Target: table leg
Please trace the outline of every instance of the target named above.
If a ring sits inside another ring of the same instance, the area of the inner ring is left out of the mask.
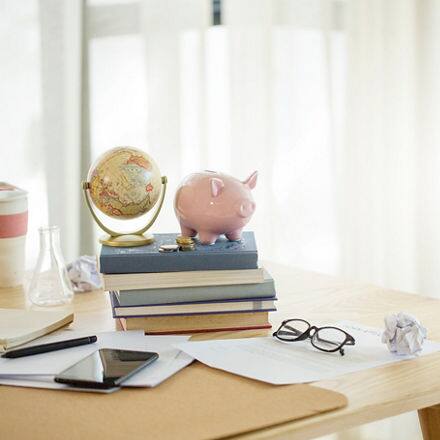
[[[424,440],[435,440],[440,439],[440,405],[436,405],[434,406],[425,408],[418,411],[419,421],[421,428]]]

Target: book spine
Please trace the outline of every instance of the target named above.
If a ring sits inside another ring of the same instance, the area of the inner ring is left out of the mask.
[[[197,254],[192,255],[190,251],[183,255],[166,255],[168,256],[154,254],[150,255],[144,254],[101,255],[99,261],[100,273],[111,274],[176,272],[206,270],[224,270],[247,269],[256,269],[258,266],[258,258],[257,251],[248,251],[244,252],[207,254],[203,255]]]

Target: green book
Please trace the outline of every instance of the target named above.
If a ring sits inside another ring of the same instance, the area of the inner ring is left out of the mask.
[[[121,306],[151,305],[215,300],[240,299],[259,298],[266,298],[275,297],[275,287],[273,278],[269,275],[267,271],[264,271],[264,279],[263,283],[249,284],[221,285],[217,286],[204,286],[154,289],[121,290],[115,293]]]

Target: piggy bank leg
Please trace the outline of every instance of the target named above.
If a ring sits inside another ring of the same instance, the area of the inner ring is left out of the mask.
[[[239,230],[232,231],[225,234],[226,238],[231,241],[240,241],[241,239],[241,237],[242,229],[237,229]]]
[[[185,236],[189,237],[193,237],[196,235],[196,231],[182,224],[180,224],[181,232],[182,235]]]
[[[199,240],[202,244],[207,245],[213,245],[216,241],[218,237],[218,234],[213,233],[205,231],[199,231]]]

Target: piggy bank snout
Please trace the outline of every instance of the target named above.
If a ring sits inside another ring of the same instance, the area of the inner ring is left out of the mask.
[[[255,204],[253,201],[247,200],[242,200],[238,205],[238,212],[237,212],[240,217],[245,218],[249,217],[254,213],[255,209]]]

